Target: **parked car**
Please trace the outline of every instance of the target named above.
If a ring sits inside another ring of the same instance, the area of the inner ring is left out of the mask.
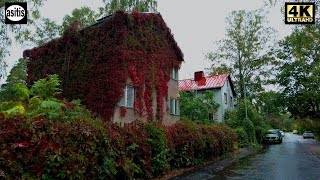
[[[285,135],[284,131],[280,131],[280,132],[283,138]]]
[[[298,134],[298,131],[297,130],[293,130],[293,134]]]
[[[266,135],[265,136],[264,141],[267,142],[276,142],[280,144],[282,143],[282,136],[279,130],[273,129],[269,130],[268,130]]]
[[[311,131],[304,131],[303,136],[304,140],[306,138],[313,138],[314,140],[314,133]]]

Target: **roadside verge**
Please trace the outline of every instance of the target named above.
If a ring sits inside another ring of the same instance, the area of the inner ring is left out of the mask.
[[[214,174],[222,170],[240,159],[245,157],[256,153],[260,149],[258,148],[242,148],[234,152],[229,154],[224,157],[221,157],[209,162],[207,162],[201,165],[197,166],[173,171],[162,177],[156,178],[158,179],[165,180],[169,179],[171,180],[188,179],[192,180],[197,179],[206,179],[211,178],[215,175]]]

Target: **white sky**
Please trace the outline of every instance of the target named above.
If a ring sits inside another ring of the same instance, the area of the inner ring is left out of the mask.
[[[195,1],[187,0],[158,0],[158,11],[159,11],[174,35],[174,37],[184,54],[185,61],[182,65],[180,72],[180,79],[192,78],[195,71],[206,70],[212,63],[205,59],[205,54],[213,50],[214,42],[223,38],[225,34],[225,28],[226,26],[225,19],[232,10],[239,10],[243,9],[248,10],[252,10],[257,9],[263,6],[263,0],[199,0]],[[100,6],[103,6],[102,0],[48,0],[42,8],[42,16],[47,17],[56,21],[61,22],[64,15],[69,14],[74,8],[78,8],[85,5],[95,9]],[[280,7],[285,5],[279,2],[278,5],[272,9],[268,17],[271,27],[278,31],[278,40],[289,34],[291,30],[289,25],[285,25],[283,20],[284,18],[280,11]],[[24,47],[22,48],[14,44],[11,51],[11,56],[7,59],[10,69],[21,56],[24,49],[28,49],[33,47]],[[4,82],[4,80],[0,80],[0,84]]]

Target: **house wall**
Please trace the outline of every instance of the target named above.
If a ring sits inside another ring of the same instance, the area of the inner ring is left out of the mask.
[[[179,94],[179,92],[178,81],[171,79],[167,82],[168,88],[168,100],[164,99],[164,105],[165,103],[164,110],[163,125],[170,125],[176,123],[179,119],[180,121],[180,116],[176,116],[170,115],[170,97],[174,98],[178,98]],[[143,117],[141,117],[136,114],[135,113],[133,108],[126,108],[127,110],[126,115],[123,117],[120,116],[120,108],[118,105],[115,109],[114,114],[112,121],[116,123],[120,123],[122,125],[125,123],[129,123],[138,120],[145,122],[147,121],[146,117],[146,113],[143,114]],[[156,93],[154,92],[152,96],[153,96],[153,104],[152,106],[154,118],[155,118],[156,114],[157,105],[156,98]],[[131,84],[133,82],[129,79],[128,78],[127,84]]]
[[[180,115],[170,115],[170,97],[177,99],[179,96],[179,90],[178,81],[173,79],[170,79],[168,83],[168,98],[166,103],[167,107],[166,108],[166,112],[163,119],[163,124],[168,125],[174,124],[175,123],[180,120]]]
[[[218,116],[217,120],[220,122],[224,122],[225,120],[225,112],[234,108],[234,101],[235,97],[234,96],[231,88],[229,79],[228,78],[226,82],[224,85],[221,89],[218,90],[216,94],[219,99],[218,100],[220,105],[217,114],[218,112]],[[225,92],[227,96],[227,103],[225,103]]]
[[[218,122],[224,122],[225,120],[225,112],[234,108],[234,100],[235,98],[232,91],[229,80],[224,84],[224,86],[223,87],[215,89],[205,90],[206,91],[212,91],[214,95],[214,101],[219,104],[219,106],[217,110],[214,114],[214,120]],[[225,100],[224,93],[228,94],[227,95],[227,104],[225,104]],[[196,93],[199,94],[203,93],[203,91],[200,91]],[[231,98],[232,96],[232,100],[231,102]]]

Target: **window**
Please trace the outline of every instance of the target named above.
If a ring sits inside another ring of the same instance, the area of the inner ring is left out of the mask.
[[[179,115],[179,101],[178,100],[174,98],[170,98],[170,114],[173,115]]]
[[[213,120],[214,118],[214,117],[213,113],[210,113],[208,114],[209,118],[208,116],[209,120]]]
[[[172,79],[177,80],[178,80],[178,68],[173,68],[172,70],[171,77]]]
[[[226,105],[227,103],[227,95],[228,94],[224,93],[224,99]]]
[[[129,86],[127,85],[124,90],[124,95],[122,99],[120,100],[119,105],[119,106],[123,106],[131,108],[133,108],[134,102],[134,88],[133,86]]]
[[[233,107],[233,99],[231,95],[230,98],[230,107]]]

